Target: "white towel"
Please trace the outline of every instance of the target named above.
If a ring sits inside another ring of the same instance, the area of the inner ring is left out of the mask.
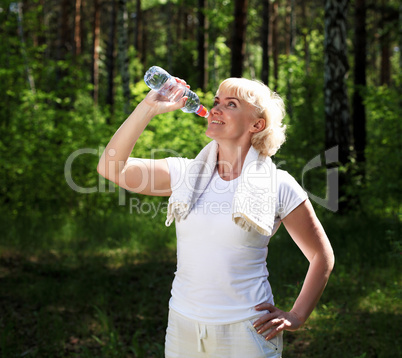
[[[240,177],[240,180],[235,192],[232,205],[232,220],[244,230],[249,231],[253,228],[263,235],[270,236],[272,233],[275,215],[276,193],[276,167],[271,158],[262,156],[255,148],[251,146],[246,156]],[[178,221],[185,219],[200,196],[204,191],[210,182],[216,166],[217,160],[218,145],[216,141],[213,141],[204,147],[191,164],[186,168],[185,173],[186,180],[181,180],[181,184],[175,187],[169,199],[166,226],[170,226],[174,219]]]

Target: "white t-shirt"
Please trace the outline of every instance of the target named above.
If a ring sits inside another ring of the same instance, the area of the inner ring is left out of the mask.
[[[201,195],[186,219],[175,222],[177,239],[177,266],[171,292],[170,307],[186,317],[209,324],[227,324],[253,318],[261,314],[254,309],[256,305],[265,302],[274,303],[271,287],[268,281],[268,272],[266,263],[269,240],[277,230],[282,219],[308,198],[307,194],[290,174],[282,170],[277,170],[277,187],[276,214],[273,233],[270,237],[259,234],[254,228],[248,232],[242,229],[232,221],[232,202],[239,178],[229,181],[223,181],[216,170],[208,186]],[[172,188],[183,178],[185,168],[191,160],[183,158],[167,157]]]

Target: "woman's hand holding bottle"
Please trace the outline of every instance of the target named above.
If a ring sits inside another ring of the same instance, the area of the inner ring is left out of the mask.
[[[160,114],[165,113],[179,109],[183,107],[186,103],[187,97],[183,97],[177,102],[170,102],[167,97],[160,95],[156,90],[151,90],[147,95],[142,102],[148,106],[149,106],[153,116]],[[185,81],[178,78],[175,78],[176,81],[184,85],[188,88],[190,87]]]
[[[173,106],[164,106],[161,112],[157,112],[157,114],[163,113],[167,111],[166,109],[171,110],[180,108],[184,113],[195,113],[200,116],[205,118],[209,115],[208,111],[200,102],[198,95],[189,89],[189,86],[182,80],[172,76],[165,70],[157,66],[153,66],[145,73],[144,80],[148,87],[162,95],[172,102],[178,102],[181,107]]]

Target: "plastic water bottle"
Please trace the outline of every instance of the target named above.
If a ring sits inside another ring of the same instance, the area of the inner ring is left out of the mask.
[[[183,84],[179,83],[166,71],[160,67],[156,66],[153,66],[145,73],[144,80],[148,87],[156,91],[160,94],[168,98],[170,102],[177,102],[184,96],[188,97],[185,106],[181,110],[187,113],[195,113],[202,117],[208,117],[209,114],[207,109],[201,104],[198,95],[190,90]]]

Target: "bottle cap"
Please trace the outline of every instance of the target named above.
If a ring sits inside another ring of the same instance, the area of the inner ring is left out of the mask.
[[[209,113],[207,109],[202,105],[201,104],[196,113],[196,114],[202,117],[208,117]]]

